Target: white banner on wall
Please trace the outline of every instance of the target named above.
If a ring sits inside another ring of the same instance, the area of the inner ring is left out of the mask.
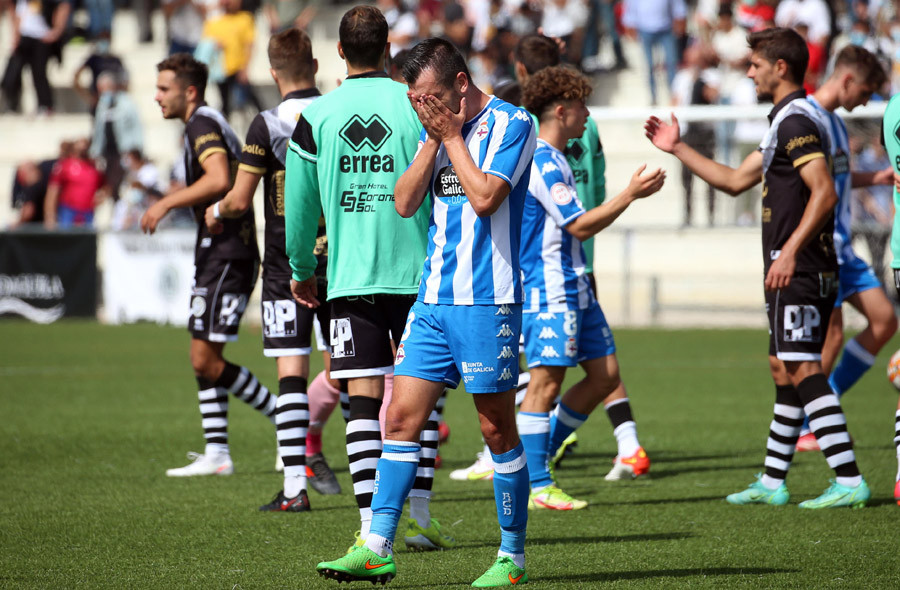
[[[149,236],[138,233],[125,232],[119,233],[107,232],[101,242],[101,254],[103,262],[103,298],[107,323],[115,324],[128,323],[144,320],[180,325],[186,325],[189,313],[189,301],[194,272],[194,248],[196,240],[196,230],[164,230]]]

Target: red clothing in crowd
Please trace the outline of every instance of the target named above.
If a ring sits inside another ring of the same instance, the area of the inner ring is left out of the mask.
[[[77,212],[82,213],[93,212],[95,205],[95,196],[97,192],[104,184],[104,178],[102,174],[90,160],[70,157],[59,161],[53,169],[49,182],[49,186],[58,186],[60,191],[58,205],[67,207]]]

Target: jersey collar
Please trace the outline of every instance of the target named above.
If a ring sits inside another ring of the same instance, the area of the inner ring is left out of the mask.
[[[320,91],[316,87],[306,89],[293,91],[285,95],[283,100],[308,98],[321,95]]]
[[[347,77],[346,80],[365,78],[389,78],[389,75],[385,71],[379,70],[371,70],[373,71],[366,72],[359,74],[352,75]]]
[[[770,125],[779,111],[792,101],[799,98],[806,98],[806,91],[802,88],[787,95],[777,104],[773,108],[768,115],[768,118]]]

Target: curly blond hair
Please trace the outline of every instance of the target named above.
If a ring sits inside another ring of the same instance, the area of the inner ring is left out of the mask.
[[[522,101],[525,108],[539,118],[547,108],[561,101],[577,100],[584,101],[592,93],[592,88],[587,78],[575,70],[565,66],[552,66],[540,70],[530,77],[523,89]]]

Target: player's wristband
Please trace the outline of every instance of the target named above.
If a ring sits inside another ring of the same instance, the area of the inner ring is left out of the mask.
[[[213,207],[213,215],[216,220],[220,220],[222,219],[222,215],[220,211],[220,202],[216,202]]]

